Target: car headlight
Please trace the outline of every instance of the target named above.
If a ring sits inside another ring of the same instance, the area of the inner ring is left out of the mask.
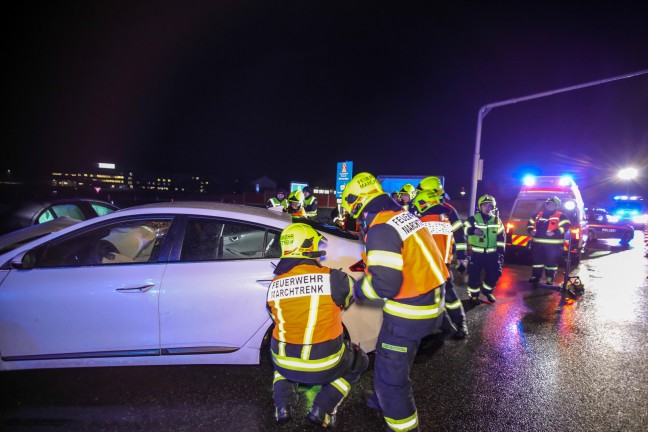
[[[609,215],[607,216],[608,222],[615,223],[619,221],[619,216],[617,215]]]
[[[575,202],[573,201],[567,201],[566,203],[565,201],[564,208],[567,210],[573,210],[576,206]]]
[[[633,223],[644,224],[648,223],[648,214],[644,214],[643,215],[633,216],[632,218]]]

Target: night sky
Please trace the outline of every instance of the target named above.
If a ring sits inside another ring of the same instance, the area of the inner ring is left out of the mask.
[[[9,116],[3,147],[5,170],[84,168],[104,160],[133,168],[251,179],[265,174],[287,186],[291,178],[334,187],[336,161],[354,160],[354,170],[385,174],[445,174],[450,195],[463,185],[469,191],[478,109],[485,104],[648,69],[648,11],[645,1],[585,2],[405,2],[305,1],[159,1],[49,2],[45,4],[14,2],[5,12],[4,48]],[[638,77],[493,110],[484,121],[481,152],[486,165],[480,192],[498,193],[515,188],[515,182],[528,170],[543,174],[573,173],[587,196],[607,193],[620,185],[612,178],[618,168],[631,163],[644,172],[637,188],[646,188],[648,173],[648,74]]]

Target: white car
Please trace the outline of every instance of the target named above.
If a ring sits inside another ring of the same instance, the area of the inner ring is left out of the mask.
[[[194,364],[258,364],[269,338],[272,322],[266,310],[266,293],[280,255],[280,231],[292,221],[290,215],[253,207],[216,203],[176,202],[135,207],[79,223],[23,245],[0,256],[0,370],[71,367]],[[308,221],[329,240],[324,265],[342,269],[356,278],[360,277],[361,241],[356,235],[331,226]],[[382,318],[381,303],[370,305],[354,304],[344,312],[343,321],[349,337],[368,351],[374,350]]]

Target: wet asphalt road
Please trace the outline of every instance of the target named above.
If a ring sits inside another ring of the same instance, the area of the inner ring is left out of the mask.
[[[601,245],[574,270],[586,284],[585,296],[560,308],[560,295],[553,291],[528,286],[529,266],[508,263],[496,290],[497,303],[468,308],[469,339],[435,344],[418,355],[411,375],[422,431],[647,431],[648,427],[648,260],[644,255],[643,237],[639,231],[630,248],[621,248],[613,242]],[[4,431],[314,431],[303,419],[315,390],[303,387],[296,420],[278,428],[272,418],[271,371],[267,366],[244,367],[226,366],[111,368],[6,372],[0,374],[1,398],[0,429]],[[338,411],[337,431],[367,431],[386,430],[381,416],[363,405],[362,391],[372,387],[371,367]],[[465,299],[465,283],[459,279],[459,289]]]

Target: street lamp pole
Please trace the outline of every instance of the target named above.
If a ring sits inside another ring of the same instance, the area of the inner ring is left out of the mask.
[[[585,83],[520,97],[487,104],[481,107],[478,113],[478,117],[473,165],[472,180],[469,208],[469,215],[474,215],[476,206],[477,182],[481,179],[482,165],[480,155],[481,135],[483,120],[488,113],[494,108],[540,98],[566,92],[576,90],[641,75],[648,74],[648,69],[640,71],[618,76]]]

